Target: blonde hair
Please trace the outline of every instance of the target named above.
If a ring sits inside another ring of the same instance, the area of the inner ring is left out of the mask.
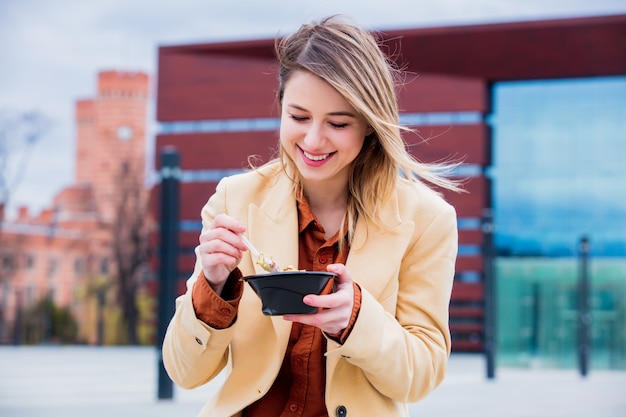
[[[424,180],[439,187],[452,190],[459,190],[459,184],[446,176],[459,163],[447,164],[426,164],[418,161],[408,152],[401,132],[408,129],[400,125],[396,91],[396,80],[400,73],[389,58],[382,52],[373,34],[337,16],[331,16],[320,21],[302,25],[296,32],[276,41],[275,50],[279,65],[279,87],[277,93],[278,104],[282,104],[285,85],[294,71],[308,71],[332,85],[366,121],[373,129],[373,133],[366,137],[360,153],[353,163],[350,177],[347,215],[348,241],[352,241],[356,219],[362,216],[367,222],[384,230],[389,229],[383,224],[378,215],[381,204],[393,194],[399,177],[404,177],[412,181]],[[294,163],[280,147],[279,158],[285,171],[292,177],[296,191],[302,192],[301,181]]]

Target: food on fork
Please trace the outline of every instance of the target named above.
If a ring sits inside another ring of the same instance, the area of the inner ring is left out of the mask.
[[[257,260],[257,264],[261,266],[265,270],[270,273],[282,272],[301,271],[291,265],[289,265],[283,268],[282,269],[278,267],[276,262],[269,256],[259,252],[259,256]]]
[[[261,266],[266,271],[271,273],[275,272],[279,272],[279,270],[276,263],[271,257],[266,255],[260,252],[257,260],[257,264]]]
[[[287,266],[283,268],[282,267],[282,272],[297,271],[299,271],[294,266],[290,265]]]

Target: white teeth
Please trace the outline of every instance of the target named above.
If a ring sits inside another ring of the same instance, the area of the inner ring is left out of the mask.
[[[325,159],[330,155],[329,153],[320,155],[314,155],[310,154],[305,151],[303,151],[306,158],[315,161],[320,161]]]

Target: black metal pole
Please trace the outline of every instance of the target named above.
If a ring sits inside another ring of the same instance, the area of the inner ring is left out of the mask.
[[[159,276],[158,323],[158,338],[157,345],[159,361],[158,368],[158,399],[173,399],[173,384],[164,367],[162,353],[163,341],[168,324],[174,314],[175,306],[175,286],[177,271],[179,208],[179,186],[180,179],[179,154],[176,149],[168,147],[163,150],[161,154],[160,217]]]
[[[13,344],[17,346],[24,343],[23,320],[22,292],[20,290],[16,290],[15,297],[16,301],[15,308],[15,315],[13,337]]]
[[[582,377],[586,377],[588,373],[591,347],[590,344],[590,334],[591,316],[589,303],[590,297],[589,263],[588,261],[590,249],[589,239],[585,236],[580,239],[579,250],[580,264],[578,288],[578,348],[579,370]]]
[[[101,286],[97,290],[97,314],[96,341],[96,345],[101,346],[104,344],[104,315],[105,293],[106,289]]]
[[[494,265],[495,259],[495,254],[493,238],[494,233],[493,214],[491,208],[486,208],[483,214],[482,228],[483,234],[484,290],[484,294],[485,314],[484,319],[485,345],[486,375],[488,379],[495,379],[496,357],[496,297]]]

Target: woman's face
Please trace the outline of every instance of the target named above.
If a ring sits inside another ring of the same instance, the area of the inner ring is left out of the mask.
[[[372,132],[364,118],[330,85],[319,77],[304,71],[295,71],[285,85],[282,106],[280,133],[280,142],[285,151],[295,163],[302,177],[305,187],[335,184],[342,187],[347,185],[350,165],[358,155],[363,145],[365,136]]]

